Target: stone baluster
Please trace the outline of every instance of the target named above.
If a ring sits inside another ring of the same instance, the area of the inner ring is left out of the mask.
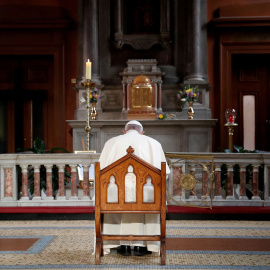
[[[90,200],[89,191],[89,170],[90,166],[88,165],[83,165],[83,195],[82,200]]]
[[[32,200],[41,200],[40,191],[40,165],[34,165],[34,198],[33,196]]]
[[[252,165],[253,169],[253,173],[252,186],[253,193],[252,200],[261,200],[261,198],[259,196],[259,165]]]
[[[248,200],[248,197],[246,195],[246,166],[248,165],[244,164],[240,164],[240,193],[239,200]]]
[[[75,165],[70,165],[71,169],[71,195],[70,200],[78,200],[77,189],[77,166]]]
[[[65,192],[64,173],[65,169],[65,165],[61,164],[62,165],[58,165],[58,167],[59,171],[58,169],[59,184],[58,195],[57,200],[66,200]]]
[[[21,200],[29,200],[28,191],[28,166],[26,165],[21,165],[22,171],[22,195]]]
[[[227,164],[227,195],[226,199],[229,200],[235,200],[235,198],[233,194],[233,165],[229,164],[228,166]]]
[[[45,165],[46,169],[46,200],[52,200],[54,199],[53,196],[52,179],[52,165]]]
[[[215,187],[215,193],[214,200],[223,200],[221,193],[221,166],[220,164],[216,164],[215,167],[214,175]]]
[[[4,184],[5,182],[4,188],[5,186],[4,195],[4,200],[12,200],[13,198],[13,168],[5,168],[3,169],[4,173]]]
[[[207,194],[208,190],[208,174],[206,168],[203,167],[202,172],[202,195],[205,196],[210,197]]]
[[[198,199],[196,195],[196,186],[190,190],[190,194],[189,199],[192,200],[196,200]],[[195,178],[195,165],[194,163],[190,163],[188,166],[190,167],[190,174],[194,176]]]

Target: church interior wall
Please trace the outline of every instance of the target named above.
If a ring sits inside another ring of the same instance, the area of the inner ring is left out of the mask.
[[[165,111],[178,110],[177,105],[174,105],[166,103],[166,96],[170,96],[177,92],[179,87],[183,87],[183,82],[186,70],[187,50],[189,36],[189,32],[186,26],[189,15],[188,12],[188,1],[168,1],[169,5],[168,9],[170,14],[169,22],[172,41],[166,49],[157,44],[146,50],[137,50],[128,45],[124,45],[121,50],[117,49],[113,44],[113,38],[115,18],[114,17],[115,1],[99,0],[99,39],[100,65],[101,89],[108,95],[116,94],[121,97],[122,91],[121,78],[119,74],[126,66],[127,59],[157,59],[159,68],[165,73],[163,80],[164,99],[163,104]],[[212,19],[216,17],[218,9],[224,7],[239,4],[243,6],[256,3],[265,3],[268,1],[262,0],[203,0],[201,3],[201,14],[207,13],[207,16],[201,16],[202,34],[201,51],[202,49],[201,60],[202,64],[201,69],[205,88],[207,88],[207,99],[205,105],[208,109],[207,114],[209,118],[209,111],[212,119],[220,119],[224,117],[219,108],[220,101],[219,60],[218,34],[211,24]],[[80,56],[80,48],[82,40],[78,39],[78,30],[81,26],[79,21],[82,11],[78,9],[83,1],[65,1],[43,0],[38,1],[30,0],[25,0],[22,5],[29,6],[36,6],[63,7],[72,21],[74,25],[63,33],[62,39],[64,39],[63,50],[63,59],[64,79],[63,83],[65,103],[64,113],[66,120],[74,120],[76,117],[76,93],[71,83],[71,79],[80,77],[80,66],[84,65],[84,61],[78,60]],[[2,26],[1,34],[3,37],[0,45],[14,46],[17,44],[27,44],[31,49],[31,44],[49,44],[55,41],[59,36],[40,35],[41,31],[31,32],[18,29],[13,30],[7,35]],[[68,123],[64,123],[65,130],[56,130],[56,137],[64,143],[60,145],[73,152],[73,138],[72,129]],[[222,131],[218,123],[212,133],[212,147],[213,151],[217,151],[220,146],[220,138]],[[107,110],[110,114],[111,119],[120,118],[122,103],[121,99]],[[10,1],[0,0],[0,6],[10,5],[17,6],[22,4],[21,0],[14,0]],[[52,144],[52,147],[61,146]],[[47,31],[43,29],[43,33]],[[15,33],[14,37],[11,33]]]

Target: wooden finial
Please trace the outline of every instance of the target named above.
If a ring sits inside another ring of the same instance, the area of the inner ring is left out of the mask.
[[[129,148],[126,150],[128,154],[131,153],[135,152],[134,151],[134,150],[130,145]]]

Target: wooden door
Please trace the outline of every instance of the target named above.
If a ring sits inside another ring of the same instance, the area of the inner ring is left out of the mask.
[[[232,101],[233,107],[237,109],[237,117],[236,122],[240,125],[235,130],[234,135],[236,138],[237,145],[244,146],[244,138],[250,136],[249,132],[253,132],[252,127],[248,126],[247,114],[254,110],[254,120],[251,116],[250,122],[254,121],[254,146],[256,150],[263,150],[270,151],[269,134],[269,124],[270,108],[269,104],[270,98],[269,92],[270,88],[269,82],[270,70],[270,56],[265,54],[241,54],[237,55],[232,55]],[[244,102],[247,98],[251,98],[251,101],[254,105],[245,108]]]
[[[0,56],[0,110],[2,113],[0,119],[0,129],[4,131],[0,135],[0,141],[2,145],[0,153],[13,153],[18,151],[18,149],[31,148],[34,139],[38,137],[42,138],[47,145],[52,136],[49,128],[53,118],[53,110],[52,106],[53,100],[53,56]]]

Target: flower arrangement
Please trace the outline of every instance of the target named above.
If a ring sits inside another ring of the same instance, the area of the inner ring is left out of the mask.
[[[89,99],[90,103],[97,103],[98,101],[101,97],[100,93],[99,95],[99,91],[95,86],[94,89],[91,89],[89,95]]]
[[[166,114],[164,113],[159,113],[161,114],[157,114],[157,119],[162,120],[166,119]]]
[[[196,101],[199,95],[198,88],[198,86],[192,87],[189,86],[191,85],[187,85],[184,89],[184,91],[179,90],[179,94],[177,94],[177,98],[185,103],[186,101],[188,102],[192,102]]]

